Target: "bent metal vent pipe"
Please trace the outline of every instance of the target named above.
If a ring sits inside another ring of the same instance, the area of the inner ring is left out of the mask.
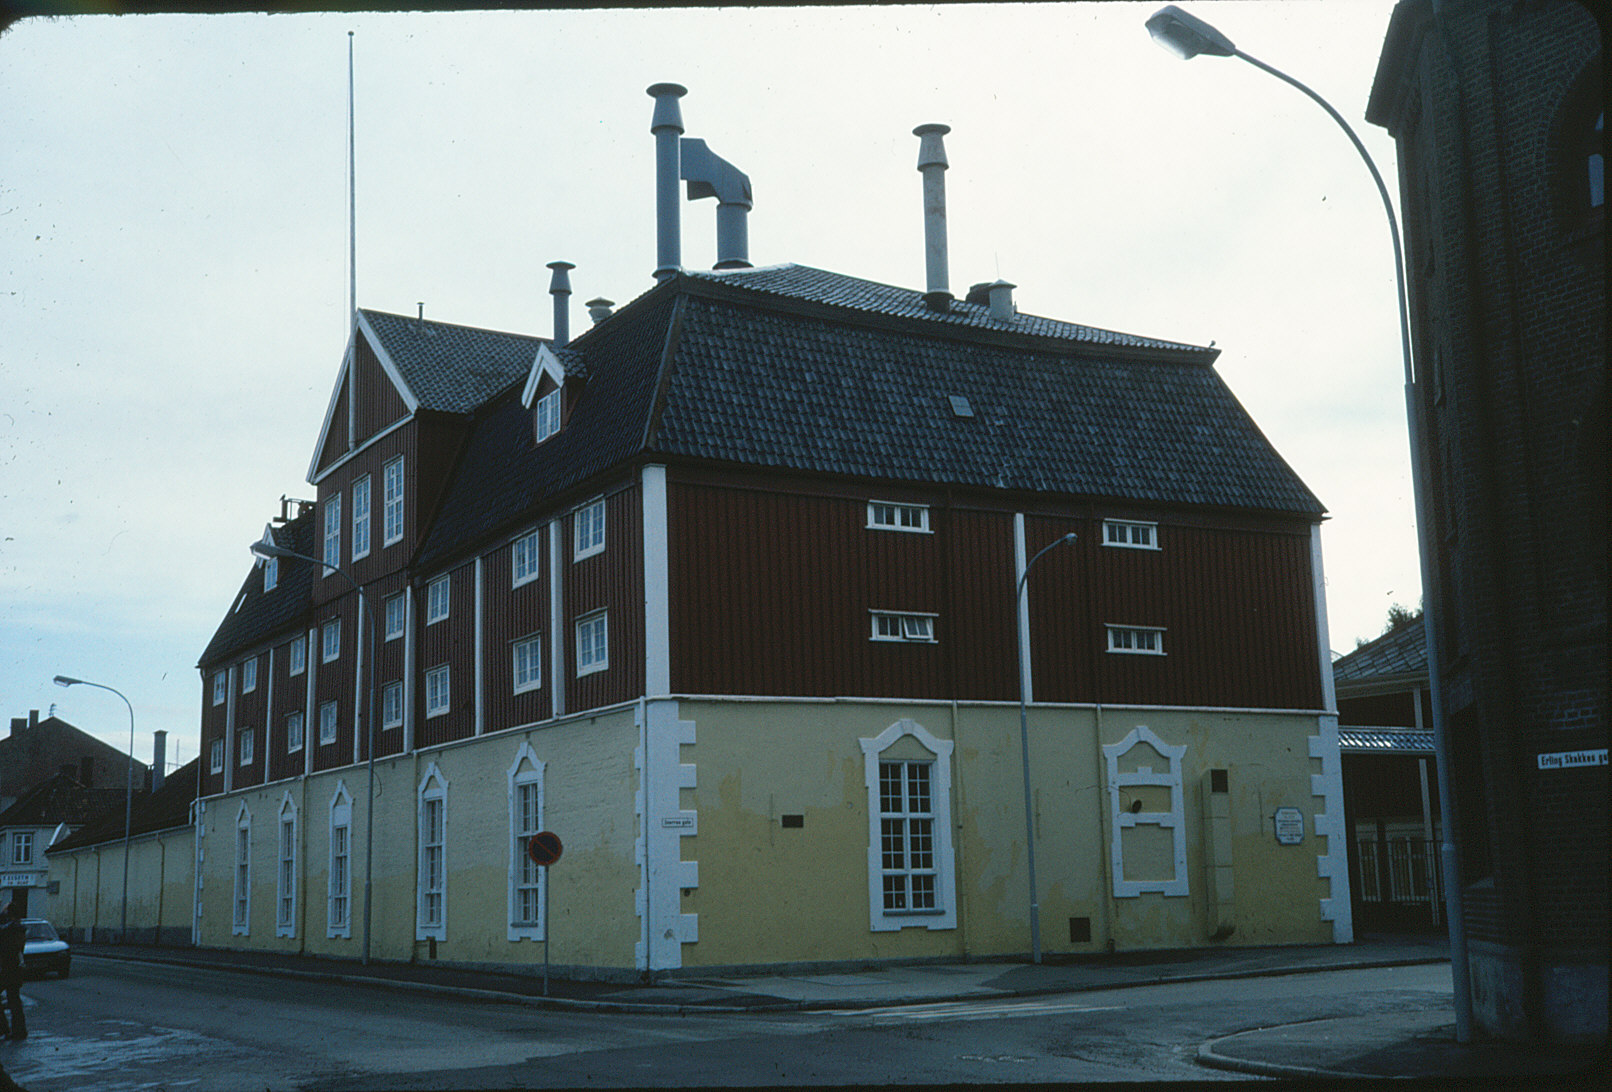
[[[684,128],[678,100],[687,93],[687,88],[675,83],[658,83],[648,87],[647,92],[655,101],[651,127],[656,143],[657,255],[656,281],[663,281],[676,275],[681,267],[680,242],[680,215],[678,201],[678,187],[681,173],[680,160],[680,138]]]
[[[923,177],[923,199],[926,266],[926,290],[923,297],[926,305],[933,310],[946,312],[953,297],[949,291],[944,173],[948,166],[942,138],[951,130],[948,125],[931,123],[919,126],[912,131],[921,141],[917,168]]]
[[[717,253],[716,269],[749,268],[748,249],[747,216],[753,205],[751,185],[748,176],[711,151],[703,139],[683,137],[680,142],[680,175],[687,184],[687,196],[690,201],[712,196],[717,199]]]

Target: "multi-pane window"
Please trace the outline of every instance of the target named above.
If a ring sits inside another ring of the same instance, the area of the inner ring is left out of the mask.
[[[445,714],[450,710],[449,665],[443,664],[428,670],[425,674],[426,716],[431,717]]]
[[[288,753],[293,753],[301,750],[304,746],[305,728],[305,716],[300,710],[287,714],[286,721],[286,748]]]
[[[344,794],[339,794],[332,806],[330,840],[330,863],[327,888],[327,921],[330,935],[350,935],[350,848],[351,804]]]
[[[383,475],[383,545],[389,546],[401,540],[403,536],[404,514],[404,494],[403,459],[399,457],[385,464]]]
[[[1109,625],[1107,629],[1107,651],[1114,653],[1130,653],[1160,655],[1164,655],[1163,642],[1164,629],[1155,627],[1140,627]]]
[[[872,641],[907,641],[932,643],[936,641],[934,628],[935,616],[928,614],[900,614],[888,612],[872,612]]]
[[[246,766],[251,765],[255,758],[255,734],[253,728],[247,727],[240,729],[238,733],[239,749],[239,765]]]
[[[224,765],[225,744],[223,739],[217,739],[210,744],[209,763],[210,774],[222,773]]]
[[[227,672],[219,671],[213,676],[212,701],[213,706],[224,704],[228,696],[228,681]]]
[[[319,744],[324,745],[335,743],[337,737],[338,705],[337,701],[329,701],[319,705]]]
[[[279,848],[276,925],[280,935],[288,935],[294,928],[296,913],[296,832],[295,815],[288,802],[281,810],[279,829]]]
[[[577,510],[574,517],[575,535],[574,559],[578,560],[603,551],[605,547],[605,502],[601,498]]]
[[[928,506],[871,501],[868,506],[868,528],[873,529],[924,532],[929,531]]]
[[[922,761],[883,761],[879,762],[880,850],[883,902],[885,912],[925,912],[937,909],[934,799],[931,785],[933,763]]]
[[[257,659],[253,658],[243,662],[241,666],[241,690],[243,694],[255,691],[257,684]]]
[[[576,647],[577,675],[583,675],[608,669],[608,623],[607,612],[599,611],[579,619],[576,624]]]
[[[250,815],[243,807],[238,818],[234,875],[234,894],[233,933],[245,934],[249,929],[251,880],[250,873]]]
[[[340,543],[341,539],[342,496],[339,492],[332,495],[326,502],[323,531],[323,549],[324,575],[328,577],[333,574],[341,559]]]
[[[418,932],[441,936],[445,918],[446,866],[445,856],[446,786],[433,766],[422,786],[419,804],[419,869]]]
[[[387,597],[384,604],[384,616],[385,640],[389,641],[400,638],[404,635],[406,619],[406,601],[403,592]]]
[[[1147,522],[1105,520],[1103,525],[1104,545],[1143,549],[1159,549],[1156,523]]]
[[[427,626],[447,619],[450,612],[451,590],[450,577],[444,576],[431,581],[427,586]]]
[[[306,638],[300,637],[289,643],[289,660],[288,673],[292,676],[300,675],[305,671],[307,658],[307,643]]]
[[[513,691],[519,693],[540,688],[542,683],[541,668],[541,635],[533,635],[513,643]]]
[[[541,552],[540,532],[535,530],[516,539],[512,547],[512,586],[518,586],[537,578],[540,574]]]
[[[30,866],[33,862],[33,844],[34,836],[32,832],[24,831],[13,832],[12,843],[12,858],[11,862],[13,866]]]
[[[367,556],[370,552],[371,516],[371,479],[369,475],[364,475],[355,481],[353,487],[352,520],[352,555],[354,560]]]
[[[340,656],[340,642],[341,630],[340,619],[334,619],[324,624],[322,630],[322,662],[332,662]]]
[[[540,783],[535,780],[517,780],[512,797],[514,837],[512,851],[515,873],[511,925],[534,927],[541,925],[541,868],[530,859],[527,849],[530,839],[540,830]]]
[[[536,442],[541,443],[559,431],[561,420],[561,390],[557,388],[538,399],[534,408],[534,429]]]
[[[382,691],[382,706],[381,727],[385,729],[401,726],[403,717],[403,683],[393,682],[385,685]]]
[[[277,586],[278,574],[278,558],[268,558],[263,560],[263,591],[266,593],[273,590]]]

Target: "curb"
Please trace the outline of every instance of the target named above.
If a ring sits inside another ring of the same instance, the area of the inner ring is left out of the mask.
[[[1258,1076],[1306,1081],[1327,1080],[1350,1081],[1376,1081],[1386,1079],[1379,1075],[1363,1074],[1350,1071],[1241,1059],[1220,1053],[1217,1048],[1222,1044],[1244,1036],[1273,1030],[1277,1028],[1301,1026],[1305,1024],[1325,1022],[1326,1018],[1248,1029],[1217,1038],[1201,1044],[1196,1053],[1196,1061],[1207,1068]]]

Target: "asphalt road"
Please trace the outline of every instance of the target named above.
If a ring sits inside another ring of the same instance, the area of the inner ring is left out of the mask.
[[[1325,1017],[1449,1006],[1451,985],[1444,965],[1344,971],[867,1010],[707,1014],[572,1012],[423,995],[413,991],[84,958],[75,959],[74,977],[26,985],[30,1039],[0,1046],[0,1065],[29,1092],[155,1089],[233,1092],[244,1089],[299,1090],[602,1087],[888,1083],[1055,1083],[1238,1079],[1195,1064],[1196,1049],[1206,1040],[1254,1027]]]

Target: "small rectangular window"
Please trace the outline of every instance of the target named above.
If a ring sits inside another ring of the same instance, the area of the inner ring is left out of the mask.
[[[384,625],[385,629],[384,640],[389,641],[401,638],[404,634],[406,614],[406,603],[404,594],[400,593],[387,598],[384,605]]]
[[[1107,629],[1108,646],[1107,651],[1113,653],[1128,653],[1154,655],[1164,655],[1163,642],[1164,629],[1156,627],[1141,627],[1109,625]]]
[[[304,724],[304,714],[298,710],[287,715],[286,720],[286,748],[288,753],[294,753],[303,750],[305,729]]]
[[[540,574],[541,553],[540,546],[540,532],[535,530],[516,539],[512,547],[512,587],[527,583],[537,578]]]
[[[355,481],[353,486],[352,537],[352,554],[354,561],[370,554],[370,510],[371,478],[366,475]]]
[[[404,523],[404,494],[403,459],[399,457],[385,464],[383,472],[383,546],[389,546],[400,541],[403,537]]]
[[[210,744],[209,765],[210,773],[215,774],[223,773],[225,746],[223,739],[217,739]]]
[[[451,585],[449,577],[445,576],[431,581],[427,586],[427,626],[449,618]]]
[[[588,504],[575,513],[575,542],[574,561],[602,552],[605,547],[605,501],[601,499]]]
[[[341,632],[340,619],[335,619],[325,623],[322,629],[322,662],[329,663],[339,658],[341,642],[340,638]]]
[[[576,624],[576,652],[578,676],[606,670],[608,666],[608,625],[607,612],[600,611],[579,619]]]
[[[257,685],[257,659],[253,658],[242,663],[241,670],[241,688],[243,694],[249,693],[255,690]]]
[[[263,560],[263,591],[266,593],[273,590],[277,586],[278,576],[278,558],[268,558]]]
[[[1103,526],[1104,534],[1103,541],[1105,546],[1115,546],[1139,549],[1159,549],[1156,523],[1146,522],[1105,520]]]
[[[289,676],[296,676],[301,674],[306,670],[307,650],[306,638],[300,637],[290,642],[288,654],[289,661],[288,672]]]
[[[33,832],[18,831],[13,833],[13,845],[12,862],[14,866],[30,866],[33,862]]]
[[[520,693],[541,688],[542,683],[541,668],[541,635],[533,635],[513,643],[513,693]]]
[[[393,682],[385,685],[382,692],[382,708],[381,725],[384,730],[402,725],[403,713],[403,683]]]
[[[446,714],[450,708],[449,677],[449,665],[443,664],[428,670],[425,675],[426,707],[426,717],[432,717]]]
[[[326,502],[323,533],[323,560],[325,567],[323,575],[327,577],[334,574],[341,561],[340,539],[341,535],[342,496],[339,492],[332,495]]]
[[[931,614],[899,613],[873,611],[872,616],[872,641],[901,641],[931,643],[936,642],[934,625],[936,616]]]
[[[338,704],[335,700],[320,704],[319,711],[319,744],[326,745],[335,743],[337,738]]]
[[[536,443],[542,443],[560,430],[561,390],[557,388],[538,399],[534,409],[534,429]]]
[[[239,765],[244,767],[252,764],[255,758],[255,739],[254,730],[248,727],[238,730],[239,750]]]
[[[219,705],[224,704],[228,695],[228,682],[227,673],[219,670],[213,677],[212,705]]]
[[[868,529],[877,529],[916,532],[926,532],[930,531],[927,506],[877,501],[870,501],[868,505]]]

